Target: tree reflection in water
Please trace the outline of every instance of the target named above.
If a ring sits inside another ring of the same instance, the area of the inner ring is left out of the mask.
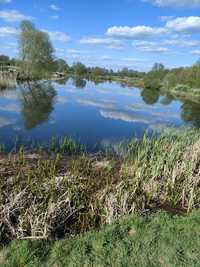
[[[55,83],[60,85],[64,85],[67,84],[67,83],[70,78],[71,77],[64,77],[66,78],[56,80]]]
[[[49,116],[53,110],[54,102],[56,94],[55,90],[51,84],[51,82],[47,82],[43,83],[39,82],[35,82],[31,83],[28,82],[21,85],[20,90],[20,97],[22,108],[21,112],[24,119],[24,124],[27,129],[31,129],[42,123],[49,120]]]
[[[181,107],[181,116],[184,121],[188,123],[190,123],[195,127],[200,128],[200,103],[195,103],[188,101],[184,103],[183,104]]]
[[[77,88],[83,89],[86,85],[87,84],[86,80],[80,77],[73,77],[73,85]]]
[[[160,95],[158,90],[143,89],[141,93],[141,96],[144,102],[149,105],[152,105],[158,102],[159,98]]]
[[[164,95],[161,99],[160,102],[162,105],[166,105],[166,106],[170,104],[171,104],[171,102],[175,99],[173,97],[167,94],[168,95]]]

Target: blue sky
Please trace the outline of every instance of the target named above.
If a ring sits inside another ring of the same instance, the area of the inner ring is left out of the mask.
[[[28,0],[0,0],[0,53],[7,54],[11,56],[17,56],[17,38],[18,32],[17,27],[22,19],[29,19],[40,29],[48,32],[53,42],[56,52],[56,56],[66,59],[68,63],[72,64],[73,62],[80,61],[90,66],[98,65],[116,69],[127,67],[139,70],[146,70],[150,69],[154,62],[163,62],[167,67],[186,66],[195,63],[200,56],[200,0],[70,0],[66,1],[62,0]]]

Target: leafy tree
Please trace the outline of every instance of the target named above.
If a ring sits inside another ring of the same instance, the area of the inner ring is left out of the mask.
[[[161,63],[155,63],[152,69],[152,71],[163,71],[165,68],[163,64]]]
[[[196,66],[200,67],[200,58],[199,58],[196,63]]]
[[[69,66],[65,60],[61,59],[57,59],[55,62],[55,70],[59,72],[65,72],[69,71]]]
[[[167,69],[166,71],[164,65],[159,63],[155,63],[151,71],[146,74],[144,78],[144,82],[145,88],[156,90],[160,89],[162,85],[163,80],[166,74],[167,74]]]
[[[73,68],[74,73],[78,75],[83,75],[87,74],[87,69],[85,65],[80,62],[78,62],[74,64],[72,68]]]
[[[2,64],[8,64],[10,62],[10,58],[8,56],[4,55],[0,55],[0,64],[4,63]]]
[[[52,70],[54,58],[54,50],[50,40],[48,34],[38,30],[35,27],[31,22],[27,21],[22,21],[20,25],[19,47],[20,53],[20,58],[22,61],[22,66],[24,71],[28,76],[32,76],[36,77],[41,76],[48,72]]]
[[[177,78],[175,74],[170,72],[164,77],[163,86],[166,87],[168,89],[175,87],[177,83]]]

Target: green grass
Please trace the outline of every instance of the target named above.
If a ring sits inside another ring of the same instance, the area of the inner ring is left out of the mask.
[[[200,266],[200,212],[194,212],[187,217],[177,216],[173,217],[164,212],[160,212],[149,217],[130,216],[118,221],[95,232],[92,231],[80,236],[59,241],[53,241],[49,242],[43,241],[16,241],[11,243],[9,247],[3,248],[0,252],[0,263],[2,267],[19,267],[24,266],[28,267],[51,266],[59,267],[64,266],[82,267],[97,266],[101,267],[111,266],[116,267],[120,266],[135,267],[157,267],[161,266],[176,267],[186,266],[191,267]]]
[[[190,86],[183,84],[179,84],[174,87],[166,89],[168,88],[164,88],[166,87],[161,88],[161,92],[165,93],[169,93],[176,98],[180,99],[181,100],[189,100],[193,102],[198,103],[200,102],[200,89],[198,88],[191,88]]]

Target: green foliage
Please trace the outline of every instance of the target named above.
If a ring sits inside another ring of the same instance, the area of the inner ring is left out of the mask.
[[[186,266],[195,267],[199,266],[200,257],[200,253],[199,249],[200,245],[200,212],[194,212],[187,217],[177,216],[172,216],[164,212],[160,212],[150,217],[142,217],[130,216],[122,220],[116,221],[111,225],[103,228],[95,232],[89,232],[78,237],[55,242],[37,241],[32,242],[28,241],[15,241],[8,247],[3,248],[0,252],[1,267],[19,267],[24,266],[31,267],[44,266],[48,267],[53,266],[71,266],[75,267],[86,266],[104,266],[119,267],[123,266],[136,267],[166,267],[164,266],[175,267]]]
[[[20,25],[19,47],[20,51],[20,58],[22,62],[22,66],[25,76],[32,78],[36,78],[42,77],[52,70],[54,58],[54,50],[49,38],[48,34],[40,31],[36,29],[32,23],[28,21],[22,21]]]
[[[162,85],[162,81],[165,76],[167,72],[164,67],[164,65],[157,63],[155,63],[155,64],[150,72],[147,73],[144,78],[144,84],[145,88],[149,89],[158,90],[160,89]]]
[[[170,71],[164,78],[163,83],[163,87],[169,89],[175,87],[177,83],[177,78],[175,74],[174,73],[170,73]]]
[[[83,75],[87,74],[87,69],[85,65],[80,62],[75,63],[72,67],[73,71],[76,75]]]
[[[69,71],[69,67],[65,60],[61,59],[58,59],[54,61],[55,67],[55,71],[60,72],[67,72]]]

